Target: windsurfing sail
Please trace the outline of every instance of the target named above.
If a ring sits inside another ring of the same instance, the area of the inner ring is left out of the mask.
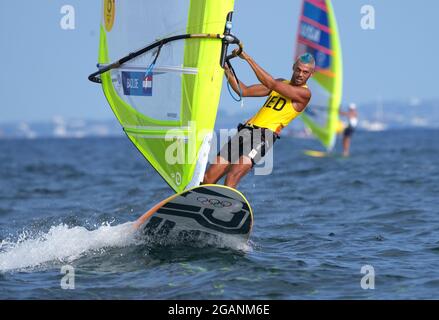
[[[92,81],[102,83],[102,87],[109,104],[128,137],[152,166],[176,193],[200,184],[205,172],[220,95],[223,76],[222,66],[227,50],[223,36],[230,30],[231,14],[235,0],[123,0],[104,0],[103,5],[98,64],[100,70],[89,77]]]
[[[306,53],[311,53],[314,57],[316,61],[316,72],[309,82],[309,86],[312,93],[312,99],[306,111],[301,117],[305,124],[328,151],[332,150],[335,144],[337,131],[339,124],[339,112],[342,96],[343,68],[342,63],[342,54],[338,29],[333,7],[330,0],[304,0],[299,25],[296,50],[296,56]]]

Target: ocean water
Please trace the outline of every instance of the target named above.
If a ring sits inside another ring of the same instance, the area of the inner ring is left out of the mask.
[[[201,246],[151,244],[132,236],[131,223],[156,203],[171,195],[171,191],[126,138],[67,140],[0,140],[0,299],[320,299],[439,299],[439,147],[437,130],[401,130],[376,133],[359,132],[354,136],[352,156],[348,159],[337,156],[320,159],[305,156],[302,150],[319,148],[314,141],[284,137],[275,144],[273,174],[266,176],[248,175],[239,187],[253,206],[255,222],[250,242],[245,248],[231,245]],[[64,289],[66,269],[74,272],[74,289]]]

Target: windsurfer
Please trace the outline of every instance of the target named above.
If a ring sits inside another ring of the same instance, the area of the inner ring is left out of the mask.
[[[344,131],[343,134],[343,156],[348,157],[350,154],[350,149],[352,137],[355,130],[358,124],[358,114],[356,105],[353,103],[351,103],[347,112],[339,111],[340,115],[347,117],[348,121],[348,125]]]
[[[226,175],[225,185],[234,188],[238,185],[239,181],[261,160],[279,137],[281,130],[305,110],[311,98],[311,92],[306,84],[315,71],[315,59],[309,52],[299,56],[293,66],[293,74],[291,80],[275,79],[263,69],[246,53],[242,52],[239,56],[249,64],[260,83],[255,85],[247,86],[240,81],[239,85],[229,68],[225,67],[225,74],[233,90],[244,97],[259,97],[268,96],[266,102],[258,112],[244,124],[238,125],[238,133],[225,144],[217,155],[216,160],[205,173],[203,184],[214,184]]]

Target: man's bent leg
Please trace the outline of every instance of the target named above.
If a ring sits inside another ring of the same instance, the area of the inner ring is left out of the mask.
[[[239,160],[238,164],[233,164],[230,169],[228,173],[225,181],[225,185],[232,188],[236,188],[242,177],[243,177],[252,169],[253,165],[251,159],[245,156],[241,156]]]
[[[203,184],[215,184],[226,174],[229,169],[230,165],[230,162],[219,156],[217,156],[216,161],[214,164],[212,164],[206,172],[204,176]]]
[[[348,157],[350,153],[350,144],[351,140],[350,136],[345,136],[343,140],[343,156]]]

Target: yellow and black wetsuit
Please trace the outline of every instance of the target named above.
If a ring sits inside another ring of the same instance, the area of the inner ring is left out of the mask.
[[[274,91],[273,90],[263,106],[256,115],[247,121],[247,125],[263,128],[269,129],[279,135],[283,128],[287,126],[287,125],[301,114],[294,107],[294,102],[290,99],[289,99]],[[284,81],[285,83],[289,83],[289,81]],[[304,88],[308,88],[305,84]]]
[[[238,125],[238,133],[225,144],[218,154],[220,156],[231,163],[238,163],[240,156],[246,156],[252,160],[253,165],[261,160],[279,137],[280,133],[287,125],[302,113],[295,110],[293,101],[283,96],[277,92],[272,91],[265,103],[255,116],[250,119],[243,125]],[[286,84],[290,81],[284,81]],[[304,87],[307,88],[306,84]]]

